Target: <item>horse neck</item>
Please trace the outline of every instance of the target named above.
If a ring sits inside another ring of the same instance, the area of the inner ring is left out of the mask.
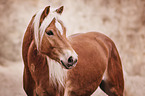
[[[28,32],[32,34],[30,36],[34,38],[33,34],[34,35],[33,23],[35,16],[36,15],[34,15],[31,20],[26,30],[26,32]]]
[[[31,20],[28,26],[24,35],[22,47],[22,54],[26,67],[27,65],[27,61],[28,63],[27,58],[28,52],[30,45],[31,44],[33,39],[34,39],[34,32],[32,27],[33,23],[33,22],[35,15],[34,15]]]

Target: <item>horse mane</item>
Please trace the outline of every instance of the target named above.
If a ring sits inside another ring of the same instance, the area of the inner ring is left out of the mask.
[[[60,26],[60,22],[57,21],[60,16],[59,15],[61,14],[56,13],[54,9],[50,9],[50,12],[49,13],[42,22],[40,26],[40,22],[41,16],[43,13],[44,9],[41,9],[41,10],[37,12],[33,22],[34,30],[34,39],[38,52],[39,50],[41,45],[42,39],[46,29],[55,17],[56,21],[55,26],[56,26],[62,35],[63,31],[61,24]],[[47,63],[49,67],[49,80],[50,84],[52,84],[55,86],[53,87],[58,87],[59,91],[61,88],[61,87],[65,87],[65,83],[66,73],[67,70],[66,70],[63,68],[62,67],[58,62],[52,59],[47,56],[46,55],[47,61]]]
[[[62,67],[58,62],[48,57],[47,56],[47,61],[49,65],[49,76],[50,80],[49,78],[49,83],[54,85],[54,87],[58,87],[59,91],[63,88],[61,87],[65,87],[65,79],[67,75],[66,72],[67,74],[67,70]]]

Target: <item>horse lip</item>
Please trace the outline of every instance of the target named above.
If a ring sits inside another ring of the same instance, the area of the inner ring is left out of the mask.
[[[67,69],[69,69],[63,62],[61,59],[61,64]]]
[[[66,63],[68,64],[66,66],[62,60],[61,59],[61,64],[67,69],[71,69],[76,66],[77,62],[77,60],[74,61],[73,64]]]

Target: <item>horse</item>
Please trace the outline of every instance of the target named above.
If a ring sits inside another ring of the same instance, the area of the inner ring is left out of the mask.
[[[124,88],[124,81],[123,70],[120,57],[116,47],[114,43],[110,38],[103,34],[98,32],[90,32],[74,34],[70,36],[66,36],[66,28],[61,20],[61,15],[63,11],[64,7],[62,6],[56,9],[50,8],[50,6],[46,6],[45,8],[38,11],[32,18],[28,26],[24,35],[22,47],[22,55],[24,64],[23,81],[23,87],[25,91],[28,96],[90,96],[99,86],[108,96],[123,96]]]

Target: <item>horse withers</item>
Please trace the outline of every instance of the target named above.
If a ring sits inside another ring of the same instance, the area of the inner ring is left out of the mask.
[[[66,29],[63,23],[60,19],[61,14],[63,11],[63,6],[57,9],[53,9],[49,6],[37,12],[32,18],[28,26],[23,40],[22,53],[24,63],[23,86],[25,91],[28,96],[90,96],[99,86],[107,95],[112,96],[123,96],[124,87],[124,83],[122,67],[120,58],[114,43],[111,39],[101,33],[95,32],[82,33],[73,35],[66,37]]]

